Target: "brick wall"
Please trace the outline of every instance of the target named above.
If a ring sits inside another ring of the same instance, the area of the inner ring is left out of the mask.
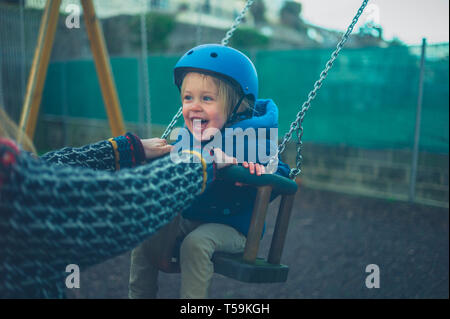
[[[311,187],[361,195],[379,197],[396,200],[409,200],[409,191],[410,187],[412,154],[411,150],[372,150],[342,146],[330,146],[308,143],[304,143],[303,152],[303,166],[301,176],[303,185]],[[447,207],[449,206],[449,154],[436,154],[423,152],[419,155],[414,202]],[[295,165],[295,145],[291,144],[287,147],[283,158],[290,166]]]

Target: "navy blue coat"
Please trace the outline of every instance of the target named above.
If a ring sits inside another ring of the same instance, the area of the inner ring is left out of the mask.
[[[206,192],[196,198],[191,206],[182,212],[182,216],[187,219],[209,223],[219,223],[232,226],[246,236],[249,229],[253,208],[254,201],[256,194],[256,188],[246,186],[242,187],[238,187],[231,183],[220,180],[215,180]],[[278,109],[274,102],[270,99],[260,99],[256,101],[252,117],[238,122],[230,126],[230,128],[240,128],[244,130],[248,128],[261,129],[266,129],[266,154],[270,154],[268,148],[270,143],[268,129],[278,127]],[[278,166],[275,174],[288,177],[290,170],[288,165],[279,160]],[[233,155],[236,156],[236,146],[234,144]],[[247,139],[243,148],[247,151]],[[248,155],[245,151],[245,160],[248,160]],[[227,134],[222,131],[224,140]],[[230,150],[225,150],[226,153],[231,155]],[[261,163],[257,157],[255,161]],[[276,194],[272,194],[272,199],[274,198]],[[206,145],[206,143],[202,143],[202,147]]]

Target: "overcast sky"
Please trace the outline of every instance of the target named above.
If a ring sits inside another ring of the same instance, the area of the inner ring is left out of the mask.
[[[423,37],[426,37],[428,43],[449,42],[449,0],[370,0],[369,3],[372,17],[379,17],[379,22],[383,28],[384,38],[388,40],[395,36],[407,44],[420,44]],[[305,20],[316,25],[339,30],[345,30],[363,1],[361,0],[299,0],[302,4],[302,15]],[[361,18],[363,23],[367,18],[368,14],[366,12]],[[353,30],[358,31],[360,23]],[[376,14],[377,9],[373,5],[378,7],[378,14]]]

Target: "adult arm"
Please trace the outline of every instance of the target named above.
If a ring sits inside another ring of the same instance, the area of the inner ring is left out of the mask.
[[[49,152],[41,156],[41,159],[49,163],[60,164],[110,171],[118,170],[122,168],[138,166],[144,162],[145,158],[145,154],[143,146],[139,137],[129,132],[124,135],[80,147],[66,147],[59,150]]]
[[[205,188],[207,180],[211,178],[204,161],[191,153],[183,153],[183,160],[188,162],[173,161],[169,155],[132,169],[125,169],[115,172],[87,169],[82,167],[50,164],[42,159],[37,159],[24,152],[20,152],[9,144],[0,142],[0,256],[4,261],[3,265],[2,284],[7,289],[20,288],[24,282],[32,283],[59,278],[65,270],[66,265],[74,263],[81,267],[96,264],[133,248],[171,220],[180,211],[190,204]]]

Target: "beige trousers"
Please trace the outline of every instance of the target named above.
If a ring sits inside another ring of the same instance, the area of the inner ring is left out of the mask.
[[[180,248],[180,257],[181,279],[180,298],[207,298],[211,279],[214,272],[214,266],[211,260],[213,253],[217,251],[233,253],[238,253],[243,251],[245,247],[246,237],[234,228],[228,225],[212,223],[200,223],[180,218],[178,230],[184,238]],[[156,257],[154,248],[164,245],[162,236],[157,233],[141,244],[132,251],[129,286],[129,298],[135,299],[148,298],[156,298],[158,287],[158,269],[153,261]]]

